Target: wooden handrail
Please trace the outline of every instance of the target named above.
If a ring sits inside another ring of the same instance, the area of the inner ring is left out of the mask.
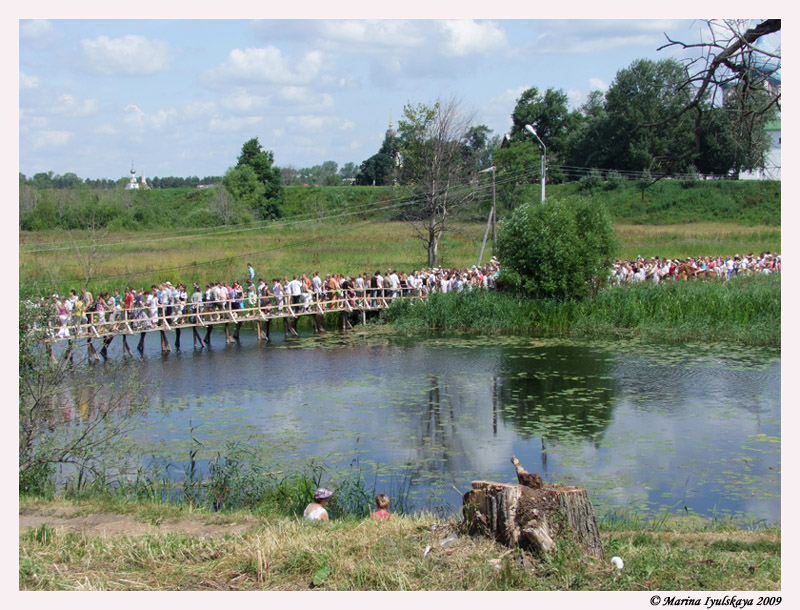
[[[158,310],[159,314],[156,318],[149,317],[146,306],[139,309],[145,315],[138,318],[133,317],[133,310],[123,310],[115,312],[116,319],[103,322],[69,323],[61,327],[54,319],[47,327],[43,341],[49,343],[86,338],[91,339],[100,339],[122,335],[128,336],[156,330],[169,331],[186,328],[256,321],[261,322],[312,315],[322,315],[335,312],[374,311],[385,309],[395,300],[424,300],[428,297],[416,290],[414,294],[404,294],[394,297],[372,295],[368,289],[352,297],[339,296],[323,300],[315,299],[309,303],[303,302],[292,305],[285,296],[281,306],[271,303],[266,307],[232,308],[232,301],[225,301],[226,308],[216,308],[217,302],[203,302],[203,311],[165,315],[165,308],[159,304]],[[68,329],[69,335],[59,335],[60,329]],[[89,312],[93,317],[97,317],[96,312]]]

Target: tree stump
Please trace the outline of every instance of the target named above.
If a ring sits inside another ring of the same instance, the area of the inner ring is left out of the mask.
[[[556,551],[558,539],[570,532],[587,554],[600,559],[605,558],[593,507],[585,488],[543,483],[539,489],[517,484],[506,484],[488,481],[472,481],[472,490],[463,495],[463,512],[471,534],[481,533],[490,535],[503,544],[544,554]]]

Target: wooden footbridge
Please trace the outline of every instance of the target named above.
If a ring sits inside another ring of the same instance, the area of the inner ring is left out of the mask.
[[[323,323],[325,315],[331,313],[345,313],[340,317],[343,329],[352,328],[350,313],[360,314],[362,323],[366,321],[367,313],[385,309],[397,300],[422,300],[426,296],[406,294],[399,296],[364,297],[354,298],[345,297],[305,303],[234,308],[229,301],[226,308],[206,308],[202,311],[176,314],[160,307],[157,317],[134,317],[126,316],[127,311],[118,312],[113,321],[98,322],[98,313],[92,313],[93,319],[85,322],[60,325],[58,319],[46,331],[43,341],[52,354],[52,344],[67,342],[65,356],[71,359],[76,344],[85,338],[90,361],[107,357],[107,348],[116,337],[121,337],[124,354],[133,355],[127,337],[138,335],[137,351],[144,352],[145,338],[148,333],[159,332],[162,353],[172,352],[166,333],[175,332],[174,346],[180,350],[182,330],[192,330],[193,347],[210,345],[212,330],[220,325],[224,330],[226,343],[237,343],[242,324],[254,323],[259,341],[270,341],[270,328],[273,320],[282,319],[285,336],[297,336],[297,323],[301,317],[310,317],[315,333],[324,332]],[[94,344],[94,340],[103,343],[98,350]]]

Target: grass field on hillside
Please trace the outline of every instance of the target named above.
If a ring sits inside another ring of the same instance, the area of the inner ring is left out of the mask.
[[[38,294],[61,293],[83,285],[87,277],[94,292],[127,286],[144,287],[169,279],[173,283],[243,280],[247,262],[253,263],[258,277],[290,276],[295,273],[338,272],[349,275],[391,268],[407,271],[426,267],[426,250],[408,223],[395,222],[354,221],[345,224],[288,223],[263,226],[255,230],[246,227],[178,232],[100,233],[52,231],[19,234],[19,273],[23,291],[29,288]],[[727,223],[704,223],[688,225],[617,225],[621,242],[620,257],[635,259],[636,255],[678,257],[770,251],[780,251],[780,227],[748,227]],[[485,228],[482,223],[453,224],[440,243],[440,264],[445,267],[467,267],[476,264]],[[487,243],[484,262],[491,257],[491,243]]]

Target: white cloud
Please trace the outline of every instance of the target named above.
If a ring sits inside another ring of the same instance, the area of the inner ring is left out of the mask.
[[[165,42],[157,40],[151,40],[141,35],[128,35],[113,39],[106,36],[100,36],[94,40],[83,39],[80,44],[81,50],[86,62],[85,68],[97,74],[106,75],[130,75],[137,76],[154,74],[168,69],[172,57],[169,45]]]
[[[187,105],[181,110],[181,117],[185,120],[192,120],[212,116],[216,111],[217,105],[213,102],[196,102]]]
[[[172,109],[168,110],[160,110],[153,114],[146,114],[135,105],[131,104],[124,108],[125,115],[123,119],[124,124],[129,128],[139,133],[161,130],[169,123],[173,121],[177,115],[176,111]]]
[[[533,45],[533,51],[540,53],[560,53],[587,54],[634,46],[654,48],[665,42],[664,32],[681,31],[685,28],[685,22],[674,20],[549,20],[543,22],[544,29]]]
[[[297,115],[286,117],[285,122],[289,125],[295,127],[298,132],[313,133],[321,133],[330,119],[327,117],[311,115]]]
[[[266,110],[270,103],[270,96],[258,96],[249,94],[243,87],[235,90],[229,95],[222,99],[220,103],[221,107],[231,112],[240,113],[250,113],[261,110]]]
[[[483,107],[488,109],[500,107],[504,109],[510,107],[512,108],[516,105],[517,99],[531,86],[525,85],[515,88],[507,89],[501,93],[489,99],[489,100]]]
[[[30,120],[30,127],[41,130],[45,129],[49,123],[48,119],[44,117],[32,117]]]
[[[57,115],[62,115],[70,117],[83,117],[95,114],[99,106],[97,100],[93,99],[89,99],[81,100],[69,94],[63,94],[57,98],[55,105],[51,107],[51,113]]]
[[[278,92],[281,102],[295,106],[299,105],[312,106],[319,108],[328,108],[333,106],[334,100],[330,94],[326,93],[318,93],[306,87],[287,86],[279,89]]]
[[[383,51],[424,46],[429,36],[426,31],[431,29],[427,20],[397,20],[393,19],[379,20],[357,19],[359,20],[319,20],[261,21],[254,24],[256,33],[263,39],[272,41],[277,39],[307,42],[312,41],[315,46],[343,53],[352,53],[357,49],[357,53],[373,53]]]
[[[507,42],[505,34],[495,22],[486,22],[480,23],[473,20],[447,20],[443,25],[448,38],[444,46],[445,54],[455,56],[460,56],[484,53],[491,50],[505,47]]]
[[[230,52],[227,61],[210,71],[207,75],[210,80],[216,82],[253,82],[287,84],[309,83],[318,77],[323,67],[324,57],[322,53],[317,51],[310,51],[294,62],[282,54],[281,50],[273,46],[259,48],[235,49]]]
[[[94,133],[101,135],[115,135],[119,132],[114,126],[108,123],[100,125],[94,129]]]
[[[48,20],[29,20],[29,21],[20,21],[19,31],[20,41],[26,41],[37,40],[50,35],[54,30],[52,23]]]
[[[609,86],[606,82],[601,79],[593,77],[589,79],[590,92],[591,91],[599,90],[604,92],[608,90]]]
[[[60,130],[51,130],[47,131],[41,131],[35,134],[33,138],[33,142],[34,148],[39,149],[46,148],[44,149],[62,147],[68,143],[74,135],[72,132]]]
[[[263,119],[260,117],[252,116],[250,117],[231,117],[223,118],[215,117],[210,120],[208,126],[211,131],[220,132],[240,131],[245,128],[261,123]]]
[[[19,90],[37,88],[40,83],[39,78],[35,76],[28,75],[20,71],[19,76]]]

